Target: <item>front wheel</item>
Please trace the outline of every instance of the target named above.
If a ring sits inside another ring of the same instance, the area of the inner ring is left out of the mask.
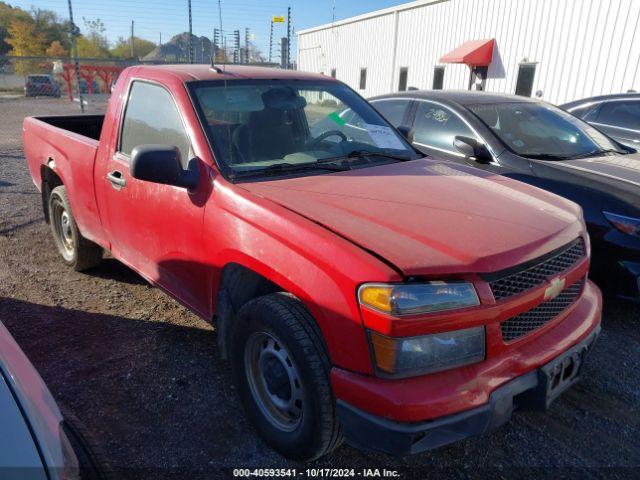
[[[297,460],[310,461],[328,453],[339,445],[342,440],[339,425],[335,416],[335,402],[329,382],[329,359],[319,330],[314,320],[299,300],[285,293],[276,293],[254,299],[241,308],[233,325],[231,354],[234,377],[245,411],[259,433],[266,442],[284,456]]]
[[[75,219],[72,214],[65,187],[61,185],[53,189],[50,194],[48,203],[50,224],[56,246],[66,265],[73,267],[77,271],[81,271],[95,266],[99,264],[102,258],[102,248],[85,238],[79,232]]]

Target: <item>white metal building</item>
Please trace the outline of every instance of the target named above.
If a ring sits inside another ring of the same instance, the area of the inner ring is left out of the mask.
[[[415,87],[421,89],[439,88],[452,89],[483,88],[488,91],[537,95],[550,102],[560,103],[595,95],[640,90],[640,0],[421,0],[324,25],[298,32],[298,69],[336,76],[366,97]],[[488,54],[487,65],[477,64]]]

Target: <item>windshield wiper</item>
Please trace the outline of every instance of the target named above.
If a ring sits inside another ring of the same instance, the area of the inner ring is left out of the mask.
[[[403,156],[399,156],[386,153],[378,151],[358,150],[353,150],[346,155],[347,158],[359,158],[369,156],[377,156],[384,157],[399,161],[409,161],[414,159],[414,158]]]
[[[349,170],[349,167],[338,165],[330,165],[322,164],[319,162],[297,164],[284,162],[282,163],[276,163],[264,168],[239,171],[235,172],[230,175],[232,179],[263,175],[269,175],[290,172],[310,170],[323,170],[336,172]]]
[[[526,157],[531,159],[552,160],[565,160],[573,157],[571,157],[563,156],[555,154],[543,153],[539,153],[541,154],[525,154],[527,155],[522,154],[522,156],[526,156]]]
[[[343,156],[330,157],[318,160],[318,163],[327,164],[335,162],[342,160],[348,160],[370,156],[375,156],[388,158],[397,161],[408,161],[423,157],[417,157],[415,158],[403,156],[399,156],[378,151],[360,150],[354,150]]]
[[[572,160],[575,159],[586,158],[594,156],[597,156],[609,153],[617,153],[624,154],[618,150],[614,149],[601,149],[603,150],[598,149],[593,151],[575,155],[567,158]]]

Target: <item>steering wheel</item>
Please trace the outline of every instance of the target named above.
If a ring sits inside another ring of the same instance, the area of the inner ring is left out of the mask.
[[[342,132],[338,130],[332,130],[324,132],[315,138],[310,140],[306,145],[312,147],[318,145],[322,141],[332,136],[337,136],[341,137],[342,141],[347,141],[348,139],[346,135]]]

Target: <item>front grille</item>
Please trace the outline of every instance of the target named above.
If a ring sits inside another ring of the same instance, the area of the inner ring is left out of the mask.
[[[549,301],[543,303],[532,309],[517,316],[511,318],[501,323],[501,328],[503,340],[507,342],[517,339],[541,327],[555,318],[574,302],[581,292],[584,284],[583,278],[567,288],[555,298]]]
[[[494,274],[485,275],[484,278],[488,281],[496,301],[516,295],[535,287],[541,285],[551,277],[567,270],[578,262],[586,254],[583,239],[579,238],[572,242],[544,256],[522,265]]]

